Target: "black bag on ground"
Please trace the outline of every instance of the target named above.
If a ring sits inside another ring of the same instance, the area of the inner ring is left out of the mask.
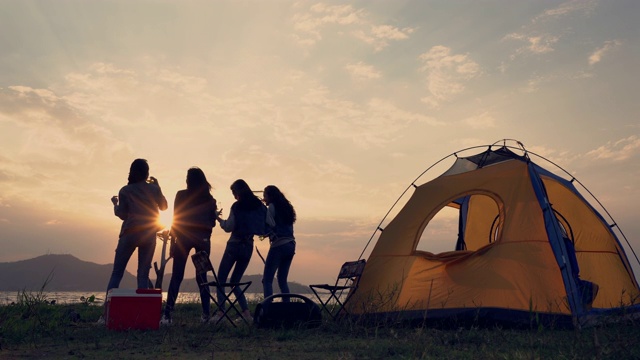
[[[254,324],[259,328],[280,328],[305,327],[310,328],[319,326],[321,322],[322,316],[319,306],[307,297],[297,294],[275,294],[266,298],[256,306],[254,317]],[[290,302],[277,301],[273,301],[278,299],[282,300],[286,298],[289,298]]]

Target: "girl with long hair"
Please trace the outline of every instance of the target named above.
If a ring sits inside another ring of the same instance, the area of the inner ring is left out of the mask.
[[[149,288],[149,273],[156,245],[156,232],[162,229],[158,222],[159,212],[167,209],[167,202],[155,177],[149,177],[149,165],[145,159],[136,159],[131,163],[128,179],[128,184],[120,189],[118,196],[113,196],[111,200],[114,207],[114,214],[123,221],[115,254],[113,270],[107,287],[107,291],[113,288],[118,288],[124,274],[127,264],[137,247],[138,253],[137,288]]]
[[[186,182],[187,188],[177,192],[174,204],[174,213],[171,231],[172,239],[170,253],[173,258],[172,274],[168,291],[167,301],[161,321],[162,324],[171,324],[171,314],[175,305],[181,283],[184,277],[184,273],[189,253],[193,248],[196,253],[203,251],[210,255],[211,247],[210,237],[212,233],[212,229],[216,224],[217,203],[211,194],[211,186],[202,170],[196,166],[187,170]],[[210,296],[209,287],[203,286],[200,290],[202,309],[201,321],[204,323],[210,320]],[[196,274],[196,279],[199,284],[207,283],[206,274]]]
[[[290,293],[287,280],[290,268],[295,252],[296,244],[294,236],[293,225],[296,221],[296,213],[294,208],[290,202],[280,190],[275,185],[270,185],[264,188],[263,198],[268,207],[266,221],[270,228],[269,234],[270,248],[265,263],[263,278],[264,298],[273,295],[273,279],[277,272],[277,279],[280,292],[284,294]],[[288,297],[284,297],[282,301],[288,301]]]
[[[230,279],[231,283],[239,283],[249,263],[253,252],[253,235],[264,235],[266,209],[259,198],[255,196],[247,183],[243,179],[238,179],[230,187],[233,195],[236,200],[231,207],[229,217],[225,220],[221,218],[219,212],[217,218],[223,231],[231,233],[218,269],[218,281],[222,283],[226,282],[232,267],[233,271]],[[245,296],[237,287],[234,293],[242,310],[242,317],[248,321],[252,319]],[[217,322],[222,315],[225,306],[223,289],[218,288],[217,293],[221,309],[214,316],[213,320]]]

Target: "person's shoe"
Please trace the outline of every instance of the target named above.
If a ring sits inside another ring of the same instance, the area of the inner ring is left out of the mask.
[[[249,310],[244,310],[242,314],[242,316],[246,321],[246,323],[250,324],[253,322],[253,318]],[[242,319],[240,318],[238,318],[239,321],[242,322]]]
[[[160,321],[160,325],[163,326],[168,326],[172,324],[172,319],[169,317],[163,314]]]
[[[243,317],[238,316],[238,317],[234,319],[234,323],[237,325],[249,325],[249,326],[253,323],[253,319],[250,315],[248,316],[244,316],[243,314]]]
[[[103,318],[105,317],[101,315],[99,319],[97,320],[96,325],[105,325],[106,323],[105,319]]]
[[[201,323],[204,324],[208,323],[210,320],[210,316],[208,315],[202,314],[201,317]]]
[[[218,324],[220,320],[223,316],[224,315],[220,312],[216,312],[213,316],[209,318],[209,322],[213,324]]]

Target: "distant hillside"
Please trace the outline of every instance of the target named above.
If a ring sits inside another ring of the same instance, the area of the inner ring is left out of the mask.
[[[253,281],[247,291],[249,293],[263,293],[262,279],[262,275],[246,275],[242,277],[242,282]],[[189,279],[184,279],[179,290],[182,292],[199,292],[195,278],[191,278]],[[289,282],[290,292],[298,294],[307,294],[312,292],[308,286],[294,282]],[[163,285],[165,292],[168,288],[171,274],[165,274]],[[273,283],[274,293],[279,293],[279,288],[275,278]],[[207,280],[211,281],[214,279],[210,275]]]
[[[106,287],[112,271],[112,264],[101,265],[81,260],[71,255],[44,255],[35,258],[21,261],[0,263],[0,291],[17,291],[24,290],[35,291],[40,290],[49,277],[50,279],[44,290],[49,291],[106,291]],[[137,282],[134,276],[126,272],[120,286],[130,288],[136,287]]]
[[[97,292],[106,291],[106,287],[112,271],[113,264],[102,265],[90,262],[83,261],[71,255],[45,255],[23,261],[0,263],[0,291],[39,291],[48,279],[51,280],[46,284],[45,291],[86,291]],[[247,275],[243,277],[243,281],[252,281],[252,284],[247,291],[251,293],[262,293],[262,275]],[[185,278],[182,283],[180,291],[185,292],[197,292],[198,288],[194,278]],[[120,286],[122,288],[135,288],[137,283],[135,276],[126,271]],[[289,283],[291,292],[301,294],[310,292],[308,286],[293,282]],[[171,274],[166,272],[163,281],[163,291],[168,289]],[[274,278],[274,293],[280,291]],[[151,273],[152,281],[155,281],[155,273],[152,268]],[[171,263],[166,265],[170,269]],[[209,272],[209,279],[212,280]]]

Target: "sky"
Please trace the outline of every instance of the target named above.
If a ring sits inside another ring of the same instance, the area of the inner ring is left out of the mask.
[[[234,200],[228,186],[242,177],[256,191],[270,184],[280,187],[299,214],[295,229],[297,248],[289,279],[305,284],[334,281],[341,263],[358,258],[394,202],[419,174],[440,159],[463,148],[517,138],[527,149],[565,168],[592,192],[611,214],[631,244],[640,251],[640,194],[637,183],[640,173],[640,103],[637,89],[640,82],[640,2],[633,0],[536,1],[488,0],[289,1],[49,0],[0,0],[0,249],[0,262],[18,261],[46,254],[71,254],[83,260],[104,264],[112,263],[121,221],[114,216],[110,200],[126,182],[129,166],[135,158],[146,158],[171,206],[161,217],[169,225],[176,191],[185,188],[186,171],[194,165],[204,170],[225,216]],[[445,220],[429,232],[451,232],[425,249],[452,250],[455,243],[455,223]],[[218,264],[228,236],[217,226],[212,235],[212,263]],[[255,253],[246,274],[262,274],[263,263]],[[269,244],[256,240],[256,247],[266,256]],[[135,274],[136,253],[127,270]],[[186,277],[193,276],[193,267],[188,263]]]

